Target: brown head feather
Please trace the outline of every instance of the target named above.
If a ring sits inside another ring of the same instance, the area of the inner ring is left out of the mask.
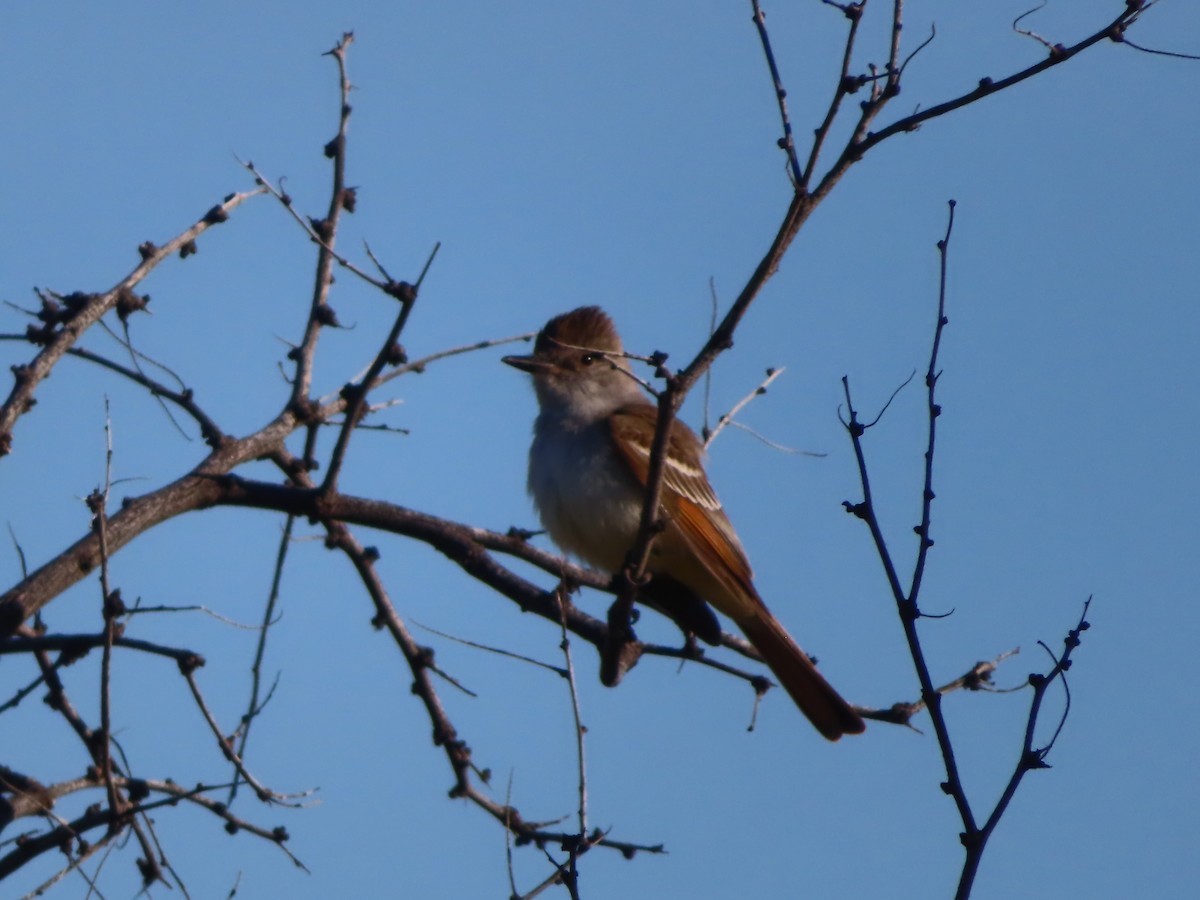
[[[611,319],[599,306],[585,306],[554,317],[546,324],[538,335],[535,346],[535,354],[547,352],[557,346],[593,349],[618,354],[623,352],[621,341]]]

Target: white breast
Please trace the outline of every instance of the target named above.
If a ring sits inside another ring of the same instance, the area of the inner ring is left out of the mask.
[[[535,427],[535,437],[530,453],[528,487],[543,524],[557,545],[595,567],[610,572],[619,571],[635,538],[641,513],[642,495],[638,484],[612,448],[607,422],[602,420],[577,429],[558,427]]]

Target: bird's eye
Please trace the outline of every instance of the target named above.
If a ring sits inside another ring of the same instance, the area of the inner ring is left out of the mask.
[[[586,353],[581,358],[581,364],[585,366],[590,366],[599,358],[598,354]]]

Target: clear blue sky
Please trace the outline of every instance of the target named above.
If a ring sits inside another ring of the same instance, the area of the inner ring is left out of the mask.
[[[1199,879],[1194,658],[1199,631],[1198,423],[1200,66],[1103,43],[1066,66],[877,148],[816,213],[713,372],[713,414],[724,411],[775,365],[788,371],[742,418],[771,440],[826,456],[786,455],[732,429],[715,444],[709,470],[753,560],[761,593],[849,699],[882,707],[918,693],[891,601],[865,529],[839,506],[859,496],[850,446],[836,419],[843,374],[866,415],[927,360],[947,199],[956,198],[931,556],[923,607],[954,615],[922,625],[937,681],[1019,645],[996,679],[1005,687],[1042,668],[1092,594],[1091,626],[1071,672],[1072,712],[1047,770],[1029,776],[987,853],[975,897],[1188,897]],[[340,246],[358,260],[364,238],[397,277],[414,278],[435,240],[444,244],[404,339],[411,355],[534,329],[552,314],[588,302],[607,307],[633,349],[689,360],[707,333],[710,277],[728,304],[758,262],[789,199],[775,106],[747,3],[381,3],[8,3],[0,19],[4,144],[0,299],[31,306],[30,288],[105,290],[133,267],[139,242],[167,240],[227,193],[251,187],[235,155],[281,177],[305,214],[323,210],[330,176],[320,150],[335,128],[335,67],[319,54],[353,28],[349,181],[361,190]],[[958,827],[932,735],[876,725],[863,737],[828,746],[775,691],[749,734],[750,691],[711,672],[648,659],[614,692],[595,682],[595,656],[577,642],[593,822],[625,840],[666,844],[670,855],[626,860],[599,850],[582,861],[585,897],[947,897],[958,877]],[[370,605],[345,562],[312,540],[294,546],[266,668],[281,680],[251,742],[250,767],[276,790],[320,789],[303,812],[240,807],[255,822],[287,825],[307,876],[261,840],[227,836],[211,816],[172,810],[157,816],[164,847],[195,898],[225,896],[240,874],[239,897],[506,897],[504,834],[481,813],[445,796],[452,783],[394,646],[369,627]],[[146,282],[154,315],[134,321],[137,346],[174,367],[227,430],[244,434],[269,420],[286,396],[276,365],[300,330],[311,284],[311,247],[278,206],[264,198],[203,238],[197,258],[166,263]],[[491,350],[392,384],[390,421],[411,435],[360,435],[342,487],[495,529],[535,524],[523,484],[533,393]],[[194,466],[204,446],[183,440],[150,399],[70,360],[41,389],[0,469],[3,516],[36,566],[87,529],[83,498],[103,477],[103,396],[111,401],[118,494],[140,495]],[[443,688],[452,717],[496,782],[530,818],[572,816],[577,787],[568,695],[553,675],[420,633],[477,701]],[[183,517],[120,553],[114,581],[145,604],[203,604],[236,621],[255,622],[268,588],[279,519],[236,510]],[[364,532],[406,619],[558,664],[558,632],[474,584],[427,547]],[[886,121],[1038,60],[1043,49],[1008,29],[1028,0],[971,8],[946,1],[910,5],[906,41],[938,37],[914,63]],[[136,773],[188,782],[229,777],[180,680],[169,666],[126,657],[117,663],[115,721]],[[838,12],[808,0],[767,6],[798,136],[810,133],[832,88],[843,26]],[[904,390],[866,442],[885,528],[907,569],[919,507],[924,425],[921,391]],[[986,812],[1016,758],[1028,694],[954,695],[945,703],[972,798]],[[205,652],[201,683],[223,724],[232,729],[244,703],[255,635],[197,614],[137,619],[137,634]],[[86,763],[76,740],[34,697],[0,720],[0,762],[48,781],[77,777]],[[352,330],[324,335],[317,389],[332,392],[366,364],[392,312],[388,299],[342,276],[332,302]],[[1130,36],[1150,46],[1200,53],[1200,7],[1163,0]],[[1121,9],[1120,0],[1059,0],[1026,22],[1046,38],[1069,44]],[[89,580],[48,609],[54,630],[99,628],[98,586]],[[138,879],[130,850],[105,866],[106,896],[133,896]],[[95,658],[67,672],[72,697],[95,722]],[[536,850],[516,851],[517,886],[527,890],[547,873]],[[0,702],[33,677],[28,663],[4,660]],[[866,28],[856,62],[884,61],[884,35]],[[3,888],[16,897],[50,874],[51,859]],[[16,552],[0,548],[4,588],[20,578]],[[4,368],[28,358],[29,347],[0,342]],[[24,331],[26,319],[6,307],[0,332]],[[100,797],[78,796],[56,810],[67,818]],[[671,630],[645,617],[644,636],[672,640]],[[596,593],[579,601],[598,615],[608,599]],[[72,877],[58,895],[82,896],[84,882]],[[98,333],[85,346],[119,352]]]

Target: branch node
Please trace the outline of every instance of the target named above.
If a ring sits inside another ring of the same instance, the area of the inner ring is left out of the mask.
[[[386,353],[386,363],[392,367],[403,365],[407,363],[409,359],[406,351],[402,344],[398,342],[393,342],[389,347]],[[419,373],[424,371],[423,367],[414,369]]]
[[[846,512],[858,518],[865,520],[869,519],[869,507],[865,502],[853,503],[844,500],[842,504]]]
[[[179,671],[186,676],[191,675],[196,669],[204,666],[206,661],[202,656],[193,653],[179,657],[178,662]]]
[[[208,225],[214,225],[222,223],[228,220],[228,213],[221,204],[214,206],[204,214],[202,221]]]
[[[319,325],[327,327],[341,327],[335,311],[328,303],[321,302],[316,308],[314,312],[314,319]]]
[[[118,588],[110,592],[105,599],[103,609],[103,614],[106,621],[120,617],[126,613],[127,609],[121,597],[120,589]]]
[[[129,316],[135,312],[145,310],[150,300],[150,295],[138,295],[126,286],[122,286],[117,293],[115,308],[119,319],[123,322],[127,322]]]
[[[1026,770],[1048,769],[1052,767],[1044,761],[1044,751],[1031,749],[1023,754],[1021,762],[1021,766]]]

